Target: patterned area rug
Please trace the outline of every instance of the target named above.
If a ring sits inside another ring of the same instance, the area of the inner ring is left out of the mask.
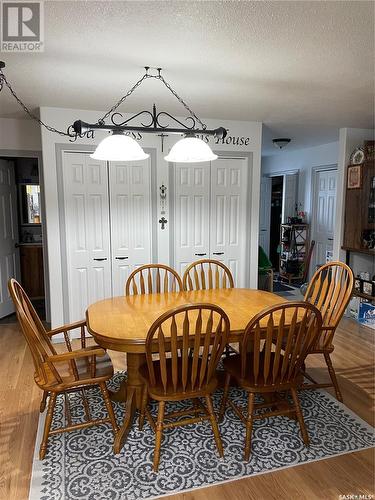
[[[44,421],[44,414],[40,417],[30,492],[30,500],[74,499],[95,500],[137,500],[143,498],[151,498],[272,471],[375,446],[374,429],[324,391],[304,391],[299,394],[311,441],[310,447],[306,448],[301,440],[298,423],[285,417],[274,417],[254,422],[251,461],[243,462],[243,455],[245,428],[229,408],[220,427],[225,453],[225,459],[218,458],[211,428],[208,422],[166,430],[163,438],[159,471],[156,475],[151,468],[155,438],[150,425],[146,422],[143,431],[138,430],[138,421],[134,424],[120,455],[114,455],[112,451],[113,435],[108,424],[73,432],[55,435],[50,438],[46,458],[42,461],[38,461],[38,452]],[[95,389],[91,389],[89,396],[93,416],[97,418],[103,416],[105,412],[100,393]],[[83,418],[84,410],[79,394],[72,394],[70,398],[73,416],[78,420]],[[64,402],[60,397],[55,413],[54,428],[62,424],[64,412]],[[231,396],[240,404],[246,404],[246,393],[236,388],[231,390]],[[117,373],[111,383],[111,389],[116,388],[125,374]],[[116,403],[116,412],[119,423],[123,418],[123,406]],[[218,390],[214,397],[215,409],[219,408],[222,392]],[[168,411],[184,406],[180,403],[167,406]],[[155,414],[156,406],[151,410]]]

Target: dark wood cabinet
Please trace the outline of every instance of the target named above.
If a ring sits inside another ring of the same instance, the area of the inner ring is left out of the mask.
[[[23,287],[30,298],[43,298],[45,294],[44,289],[43,253],[42,246],[40,245],[21,245],[20,248],[21,282]]]
[[[374,161],[366,161],[361,166],[361,188],[349,189],[346,184],[345,219],[343,245],[343,249],[357,252],[370,254],[375,256],[375,166]]]

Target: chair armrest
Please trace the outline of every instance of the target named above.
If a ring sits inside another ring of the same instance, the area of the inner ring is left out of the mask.
[[[78,328],[84,327],[86,326],[86,322],[85,320],[81,320],[76,322],[53,329],[47,332],[48,336],[52,337],[54,335],[62,333]]]
[[[52,362],[67,361],[85,357],[100,356],[104,356],[106,353],[105,349],[101,348],[97,346],[92,346],[77,350],[49,356],[48,360]]]

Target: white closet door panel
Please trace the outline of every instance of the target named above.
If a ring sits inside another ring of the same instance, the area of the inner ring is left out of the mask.
[[[245,286],[245,278],[246,218],[246,196],[247,176],[246,161],[242,159],[230,158],[220,158],[211,164],[211,212],[210,235],[210,258],[222,261],[231,269],[236,286]]]
[[[139,266],[150,263],[152,259],[151,184],[151,162],[149,160],[140,162],[113,163],[109,164],[109,180],[111,224],[112,260],[112,273],[113,295],[123,295],[126,281],[130,273]]]
[[[317,265],[325,264],[328,252],[332,252],[335,227],[336,193],[337,170],[318,171],[315,176],[315,196],[314,207],[316,207],[313,214],[313,221],[312,225],[313,231],[312,237],[315,241],[315,249],[313,255],[311,270],[314,271]]]
[[[110,254],[109,209],[107,167],[105,162],[99,162],[90,158],[88,154],[80,153],[64,153],[63,162],[63,177],[67,263],[69,307],[69,320],[74,321],[83,318],[87,307],[90,303],[112,296]]]
[[[14,167],[13,163],[7,160],[0,159],[0,318],[6,316],[14,311],[14,306],[8,290],[7,284],[10,277],[19,278],[19,253],[15,246],[18,238],[16,189],[14,174]]]
[[[175,249],[174,268],[182,275],[187,265],[196,260],[203,258],[208,258],[209,252],[209,214],[210,192],[210,163],[195,163],[185,165],[175,164]]]

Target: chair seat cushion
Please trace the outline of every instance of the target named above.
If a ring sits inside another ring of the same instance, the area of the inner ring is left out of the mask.
[[[173,387],[172,378],[172,361],[170,358],[166,360],[166,367],[168,384],[165,392],[163,382],[162,384],[160,361],[158,360],[153,362],[155,373],[156,384],[152,387],[150,380],[148,368],[147,364],[140,367],[139,372],[141,376],[147,385],[150,396],[155,399],[160,400],[168,399],[172,397],[176,400],[197,397],[212,393],[216,389],[218,381],[214,373],[207,385],[206,376],[203,381],[200,390],[197,382],[193,388],[191,383],[192,359],[188,361],[187,382],[185,392],[183,388],[181,379],[182,367],[182,363],[181,359],[178,359],[177,367],[178,373],[178,381],[176,389]],[[197,381],[199,381],[200,360],[198,361]]]
[[[279,365],[274,378],[273,375],[275,356],[273,352],[271,352],[270,361],[270,366],[267,380],[265,380],[263,371],[264,355],[263,353],[260,354],[259,361],[259,372],[256,382],[255,380],[253,366],[253,353],[249,352],[247,355],[245,377],[241,378],[241,355],[232,356],[223,360],[225,371],[236,379],[240,386],[251,392],[256,392],[257,390],[261,390],[265,392],[270,392],[275,391],[277,385],[277,390],[287,389],[288,387],[298,385],[302,383],[303,377],[302,372],[297,378],[297,380],[285,381],[281,382],[281,370],[283,357],[280,358]]]

